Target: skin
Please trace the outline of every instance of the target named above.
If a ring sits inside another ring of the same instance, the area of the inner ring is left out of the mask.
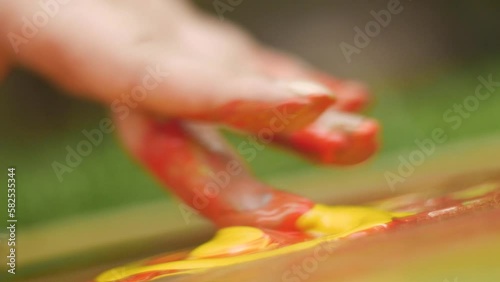
[[[69,94],[103,103],[111,107],[124,147],[149,169],[161,182],[186,203],[220,227],[242,225],[279,230],[297,231],[297,219],[312,209],[315,204],[305,198],[276,190],[254,179],[238,156],[216,131],[221,125],[250,134],[262,142],[264,129],[271,127],[271,137],[268,143],[284,146],[312,160],[326,164],[348,165],[362,162],[376,151],[376,135],[378,127],[376,122],[356,115],[370,99],[365,87],[357,82],[340,80],[318,72],[300,60],[289,55],[264,47],[239,28],[203,14],[192,7],[186,1],[132,0],[112,1],[70,1],[59,6],[59,11],[50,17],[46,25],[37,27],[34,36],[26,36],[25,19],[31,20],[41,9],[37,1],[25,0],[10,1],[0,0],[0,75],[5,76],[11,66],[22,66],[36,72],[65,90]],[[228,164],[236,164],[240,171],[232,175],[227,183],[211,194],[204,188],[214,183],[212,175],[227,170]],[[146,87],[146,93],[139,101],[130,96],[137,86]],[[293,117],[278,128],[277,112]],[[126,104],[129,108],[127,112],[116,111],[116,101]],[[151,76],[151,69],[156,70],[156,81],[145,83],[145,77]],[[12,41],[12,34],[25,37],[22,43]],[[263,214],[276,213],[280,215],[263,221]],[[207,204],[200,204],[200,198],[208,198]]]

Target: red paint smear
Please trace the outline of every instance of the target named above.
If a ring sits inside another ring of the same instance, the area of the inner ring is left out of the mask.
[[[276,190],[257,181],[245,171],[243,165],[236,160],[227,155],[211,151],[195,141],[183,127],[180,121],[171,120],[163,123],[155,122],[151,124],[149,132],[146,136],[140,151],[139,157],[156,176],[188,205],[209,219],[220,227],[238,225],[244,225],[281,230],[296,230],[295,222],[300,215],[312,208],[313,202],[302,197]],[[241,172],[237,174],[232,174],[224,179],[218,179],[218,174],[225,173],[229,175],[226,165],[230,162],[239,163]],[[244,203],[249,198],[261,205],[256,209],[243,209]]]

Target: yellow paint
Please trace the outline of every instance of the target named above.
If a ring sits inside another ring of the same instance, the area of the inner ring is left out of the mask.
[[[320,236],[351,233],[386,223],[391,221],[394,216],[392,213],[368,207],[356,206],[326,206],[318,204],[298,219],[296,224],[298,228],[310,235],[316,236]]]
[[[259,251],[272,248],[269,237],[264,232],[257,228],[242,226],[232,227],[224,228],[218,231],[212,240],[198,247],[191,252],[188,259],[195,259],[215,257],[234,255]]]
[[[220,229],[212,240],[195,249],[190,253],[188,258],[184,260],[144,266],[139,264],[130,265],[113,269],[102,274],[96,278],[96,282],[109,282],[119,280],[134,275],[146,272],[155,271],[178,270],[178,272],[163,275],[156,278],[178,275],[202,271],[210,268],[231,265],[276,256],[287,254],[316,246],[324,242],[333,241],[359,231],[390,222],[394,218],[402,215],[367,207],[345,206],[330,207],[321,205],[317,205],[300,217],[297,222],[297,227],[307,233],[319,237],[312,240],[278,248],[271,244],[266,234],[257,228],[241,226]],[[234,255],[225,257],[214,257],[225,253]]]

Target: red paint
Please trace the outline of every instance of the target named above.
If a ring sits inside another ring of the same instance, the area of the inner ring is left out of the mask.
[[[218,123],[251,133],[257,134],[264,129],[273,129],[275,123],[284,124],[285,126],[279,133],[293,132],[304,127],[314,121],[319,115],[334,103],[334,99],[328,95],[323,93],[312,93],[308,96],[299,96],[280,103],[267,102],[263,101],[234,101],[226,104],[212,111],[194,116],[193,119]]]
[[[340,129],[333,128],[331,129],[326,129],[313,125],[307,127],[288,136],[279,136],[277,140],[281,144],[291,148],[309,158],[324,164],[349,165],[356,164],[367,159],[375,153],[378,148],[378,142],[377,137],[379,129],[378,123],[373,120],[367,119],[354,130],[350,132]],[[323,133],[328,130],[328,134]]]
[[[237,159],[228,154],[213,151],[199,143],[183,126],[182,122],[175,120],[160,122],[152,122],[139,153],[139,157],[164,185],[168,187],[188,205],[215,223],[219,227],[235,225],[246,225],[279,230],[295,230],[295,222],[298,217],[313,206],[313,202],[302,197],[276,190],[255,180],[245,169],[243,164]],[[239,173],[232,173],[228,168],[228,163],[237,164]],[[245,201],[256,202],[260,208],[245,208]],[[287,205],[293,204],[292,209],[287,209]],[[228,175],[231,177],[224,177],[220,175]]]

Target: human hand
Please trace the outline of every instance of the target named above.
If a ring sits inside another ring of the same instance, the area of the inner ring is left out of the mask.
[[[30,20],[42,10],[37,1],[1,1],[0,16],[2,20],[0,50],[2,61],[0,71],[17,64],[33,70],[74,95],[98,101],[111,107],[125,146],[152,170],[185,201],[192,202],[194,182],[184,180],[195,177],[196,168],[205,166],[213,170],[236,158],[213,129],[186,132],[186,120],[226,125],[234,129],[247,132],[262,140],[264,129],[271,129],[270,142],[286,146],[305,156],[324,163],[349,164],[361,162],[375,151],[376,122],[348,113],[361,110],[368,100],[366,90],[359,83],[334,79],[316,71],[300,60],[260,45],[244,32],[231,24],[220,22],[195,10],[183,1],[131,1],[76,1],[60,5],[57,12],[42,26],[30,26],[32,34],[26,35],[26,19]],[[271,128],[277,119],[277,112],[294,117],[284,126]],[[172,175],[164,170],[170,167],[184,167],[183,174],[174,180]],[[236,198],[249,191],[242,188],[224,196]],[[270,191],[266,188],[256,188],[254,195],[259,199]],[[235,181],[248,184],[248,173],[242,173]],[[261,202],[250,200],[249,207],[262,207]],[[140,96],[133,96],[137,86],[144,89]],[[192,155],[193,150],[205,152],[200,155]],[[253,187],[264,187],[251,180]],[[241,200],[232,200],[240,205],[246,206]],[[183,152],[176,144],[183,144]],[[209,180],[202,178],[198,184]],[[173,157],[178,153],[183,153],[177,158]]]

